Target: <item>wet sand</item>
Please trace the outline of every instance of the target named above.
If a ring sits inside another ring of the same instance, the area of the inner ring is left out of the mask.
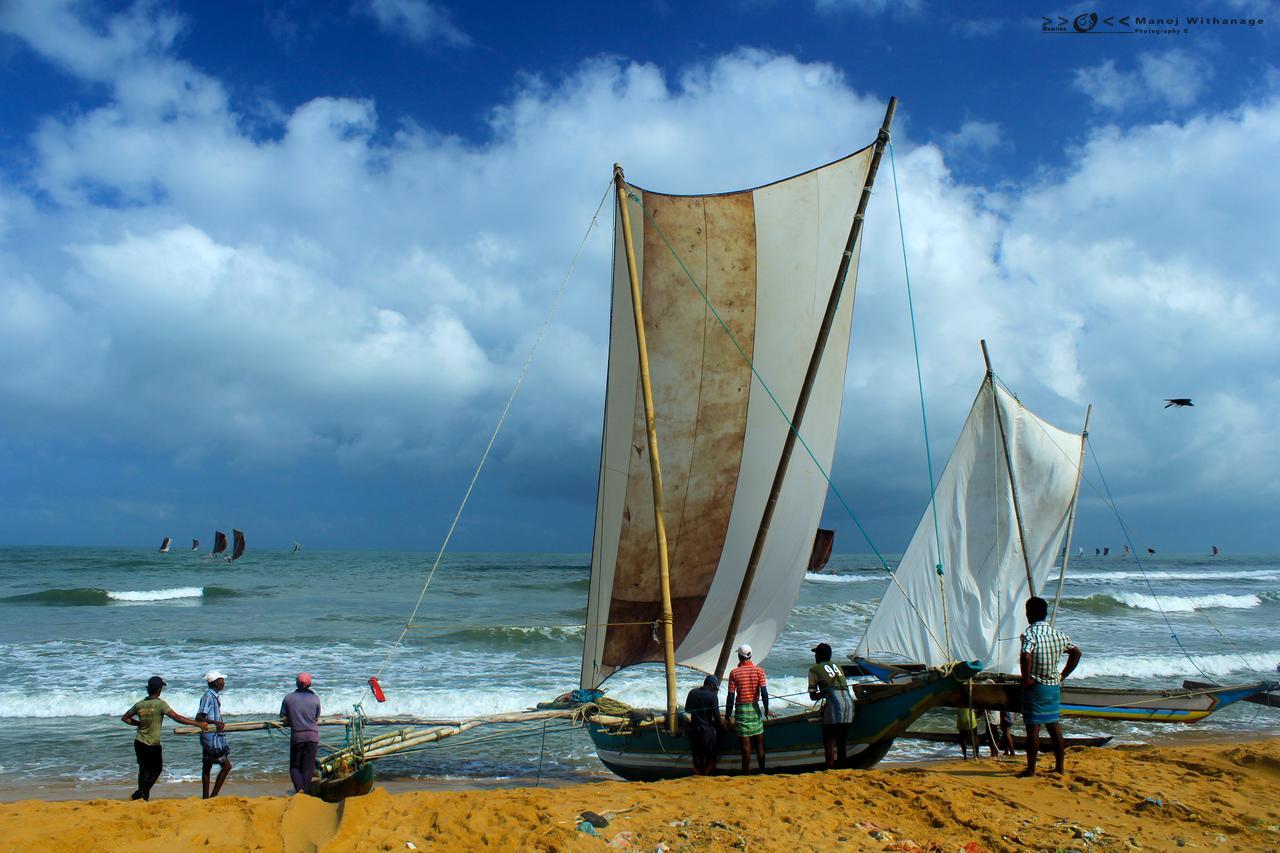
[[[202,848],[213,850],[589,850],[811,850],[1116,850],[1155,849],[1280,850],[1280,738],[1236,744],[1136,746],[1071,751],[1065,779],[1046,774],[1030,780],[1013,778],[1022,760],[985,760],[785,776],[695,779],[649,784],[607,782],[559,787],[390,792],[384,788],[336,807],[310,798],[247,795],[240,785],[216,801],[165,798],[146,803],[115,800],[28,801],[0,804],[0,835],[6,848],[164,850]],[[592,837],[576,828],[585,809],[611,820]],[[281,786],[272,780],[262,794],[275,794]]]

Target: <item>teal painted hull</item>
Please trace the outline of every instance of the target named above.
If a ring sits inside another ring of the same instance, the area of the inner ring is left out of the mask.
[[[850,725],[845,761],[837,766],[846,769],[866,769],[878,763],[891,748],[894,738],[905,732],[921,714],[943,701],[956,687],[982,669],[979,663],[959,664],[951,674],[930,673],[888,691],[879,690],[867,699],[859,698],[854,722]],[[649,781],[693,775],[689,741],[683,730],[673,737],[653,725],[622,733],[599,724],[588,722],[588,730],[602,763],[611,771],[628,780]],[[808,710],[765,721],[766,772],[777,773],[805,772],[826,769],[820,712]],[[735,775],[741,772],[740,739],[730,731],[719,736],[716,775]]]

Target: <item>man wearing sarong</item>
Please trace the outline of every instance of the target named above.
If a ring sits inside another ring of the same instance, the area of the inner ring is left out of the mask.
[[[215,724],[216,731],[202,733],[200,737],[202,749],[202,798],[206,799],[218,796],[232,768],[226,736],[221,733],[225,727],[222,717],[219,694],[225,689],[225,676],[217,670],[211,670],[205,674],[207,689],[200,702],[196,720]],[[210,785],[212,768],[215,764],[220,767],[211,789]]]
[[[716,769],[719,732],[725,727],[719,709],[718,686],[720,681],[713,675],[707,675],[702,686],[690,691],[685,702],[685,710],[689,717],[689,722],[686,730],[690,741],[691,756],[695,775],[711,775]]]
[[[831,769],[845,760],[848,729],[854,718],[855,704],[842,669],[831,662],[832,648],[828,643],[821,643],[811,649],[815,656],[815,663],[810,669],[808,675],[808,692],[812,701],[824,701],[822,713],[822,727],[826,768]]]
[[[742,644],[737,651],[739,665],[731,671],[728,680],[728,692],[726,700],[726,716],[734,721],[736,730],[741,739],[742,773],[750,772],[750,759],[753,743],[756,751],[758,769],[763,772],[765,768],[764,720],[769,714],[765,671],[752,661],[752,648],[747,644]]]
[[[1076,667],[1082,654],[1066,634],[1046,623],[1048,608],[1045,598],[1033,597],[1026,602],[1026,614],[1029,626],[1022,636],[1020,658],[1022,707],[1027,739],[1027,767],[1017,776],[1026,777],[1035,776],[1038,755],[1040,727],[1047,726],[1056,760],[1055,773],[1062,774],[1065,768],[1065,746],[1059,722],[1060,712],[1060,684]],[[1064,654],[1068,659],[1059,673],[1058,666]]]

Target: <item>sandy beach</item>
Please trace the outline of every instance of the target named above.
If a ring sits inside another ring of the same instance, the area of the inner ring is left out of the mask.
[[[0,805],[0,835],[9,849],[267,850],[271,851],[452,849],[557,850],[778,850],[1079,850],[1166,849],[1280,850],[1280,738],[1237,744],[1196,745],[1188,748],[1140,746],[1071,751],[1067,777],[1013,778],[1021,762],[1010,759],[784,776],[697,779],[651,784],[611,782],[546,789],[375,792],[336,807],[308,798],[228,796],[218,800],[163,799],[147,803],[116,800],[24,801]],[[577,829],[582,811],[593,811],[610,820],[594,837]]]

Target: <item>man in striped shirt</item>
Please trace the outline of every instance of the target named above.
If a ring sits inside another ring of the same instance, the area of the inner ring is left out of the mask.
[[[1055,773],[1062,774],[1065,767],[1065,746],[1059,722],[1060,710],[1060,684],[1076,667],[1082,654],[1065,633],[1058,631],[1046,622],[1048,606],[1044,598],[1033,597],[1027,600],[1026,613],[1029,626],[1022,636],[1020,657],[1022,702],[1027,740],[1027,768],[1017,775],[1023,777],[1035,776],[1038,755],[1040,726],[1047,726],[1056,760]],[[1058,666],[1064,654],[1068,657],[1064,667],[1059,673]]]
[[[733,720],[741,741],[742,770],[744,774],[749,772],[752,747],[754,742],[758,768],[762,773],[765,769],[764,718],[769,715],[765,671],[752,661],[752,648],[744,643],[737,651],[739,665],[732,670],[728,678],[728,692],[726,702],[726,717]]]

